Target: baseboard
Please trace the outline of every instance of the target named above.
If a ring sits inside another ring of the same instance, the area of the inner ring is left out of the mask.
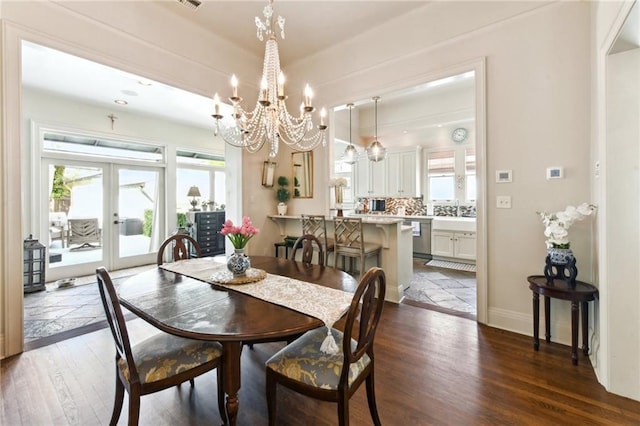
[[[5,357],[5,338],[4,334],[0,334],[0,359],[4,359]]]
[[[489,308],[488,315],[488,325],[498,328],[529,336],[533,336],[533,314],[526,315],[520,312],[494,308]],[[554,312],[552,312],[551,331],[551,341],[557,343],[571,346],[571,323],[562,319],[558,320],[554,320]],[[539,329],[540,333],[539,339],[545,340],[545,332],[544,315],[541,309]]]

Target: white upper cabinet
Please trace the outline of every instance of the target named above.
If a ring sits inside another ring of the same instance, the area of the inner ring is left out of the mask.
[[[379,162],[373,162],[363,155],[354,166],[353,171],[355,186],[355,196],[360,197],[417,197],[418,157],[417,150],[414,148],[409,150],[389,151],[386,159]]]
[[[396,152],[389,152],[386,161],[388,161],[387,170],[387,182],[388,196],[395,197],[415,197],[417,192],[416,188],[417,166],[417,155],[415,150],[410,151]]]
[[[355,195],[358,197],[375,197],[387,195],[387,159],[379,162],[371,162],[366,156],[362,156],[354,166]]]

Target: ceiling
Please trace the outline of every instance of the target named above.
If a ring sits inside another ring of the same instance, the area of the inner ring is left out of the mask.
[[[341,42],[366,32],[394,18],[426,5],[428,1],[379,1],[363,0],[351,1],[337,0],[329,1],[295,0],[274,1],[274,17],[281,16],[285,18],[285,39],[279,43],[279,53],[282,64],[289,64],[300,60]],[[264,21],[263,10],[268,1],[225,1],[203,0],[201,5],[196,9],[191,8],[177,0],[161,2],[164,6],[177,15],[235,44],[259,57],[264,56],[264,43],[256,38],[255,16]]]
[[[111,107],[115,115],[125,111],[160,117],[207,129],[213,127],[212,111],[213,107],[211,99],[159,83],[146,80],[138,76],[32,43],[23,42],[23,85],[92,103]],[[274,4],[275,14],[285,16],[285,39],[279,42],[281,63],[295,62],[346,39],[370,30],[393,18],[424,6],[427,2],[377,1],[281,1]],[[221,1],[206,0],[194,11],[175,0],[157,3],[174,13],[177,19],[186,19],[234,43],[255,55],[262,57],[264,46],[256,37],[255,16],[261,16],[265,1]],[[425,85],[394,94],[383,94],[386,104],[401,103],[431,89]],[[434,122],[426,126],[422,123],[407,123],[403,126],[414,125],[423,128],[433,128]],[[440,93],[456,86],[448,84],[437,89]],[[126,106],[115,104],[116,99],[128,101]],[[364,108],[368,100],[354,100]]]

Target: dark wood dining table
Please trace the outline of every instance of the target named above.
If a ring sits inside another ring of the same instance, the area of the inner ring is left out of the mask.
[[[196,339],[218,341],[223,345],[223,390],[226,395],[226,414],[230,425],[235,425],[239,408],[238,392],[241,386],[241,350],[243,344],[283,340],[324,325],[321,320],[293,310],[220,286],[168,271],[159,267],[130,277],[119,286],[118,293],[122,305],[149,323],[161,330],[179,336]],[[345,272],[333,268],[264,256],[251,256],[251,266],[267,272],[354,293],[358,282]]]

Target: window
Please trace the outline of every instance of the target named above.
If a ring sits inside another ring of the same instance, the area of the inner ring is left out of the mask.
[[[106,157],[116,159],[125,159],[159,163],[163,161],[164,151],[162,147],[158,146],[124,141],[120,141],[66,134],[45,132],[43,139],[43,151],[70,154],[80,156],[98,156],[102,158]]]
[[[455,199],[455,155],[454,151],[442,151],[440,152],[432,152],[428,154],[427,167],[428,180],[429,198],[430,201],[443,201]]]
[[[467,202],[476,202],[476,161],[475,148],[471,147],[466,149],[465,156],[465,198]]]
[[[191,186],[197,186],[201,195],[195,208],[202,209],[202,203],[206,201],[215,202],[216,208],[220,208],[221,205],[226,204],[226,197],[225,188],[226,184],[224,167],[225,165],[224,158],[214,155],[177,150],[176,193],[177,211],[184,213],[191,209],[191,198],[186,196]]]

